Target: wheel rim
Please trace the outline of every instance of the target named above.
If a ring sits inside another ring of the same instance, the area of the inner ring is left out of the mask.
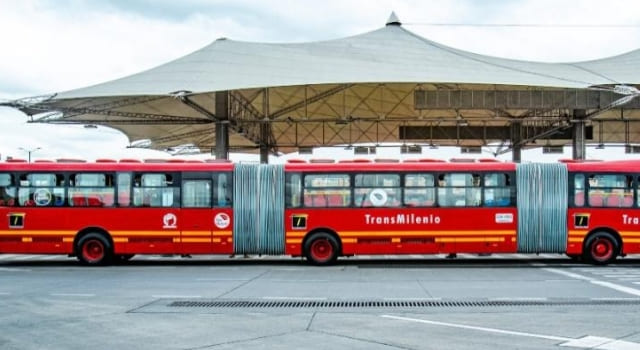
[[[311,254],[315,261],[324,261],[330,259],[333,254],[333,247],[330,242],[326,239],[317,239],[312,243],[311,250]]]
[[[591,254],[594,259],[598,261],[605,261],[611,258],[613,254],[613,244],[610,240],[603,238],[597,238],[593,243],[591,247]]]
[[[100,261],[104,257],[105,251],[104,245],[100,241],[96,240],[88,240],[83,246],[83,257],[89,262],[93,262]]]

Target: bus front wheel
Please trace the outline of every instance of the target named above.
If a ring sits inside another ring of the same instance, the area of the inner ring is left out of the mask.
[[[324,232],[313,233],[304,243],[304,253],[308,261],[315,265],[330,265],[336,261],[339,253],[339,245],[335,237],[328,233]]]
[[[584,255],[585,259],[597,265],[604,265],[613,261],[619,253],[619,245],[617,239],[611,234],[607,232],[597,232],[588,237],[584,247]]]
[[[111,256],[111,245],[103,234],[92,232],[83,236],[78,240],[76,249],[77,257],[83,264],[90,265],[104,265],[110,262]]]

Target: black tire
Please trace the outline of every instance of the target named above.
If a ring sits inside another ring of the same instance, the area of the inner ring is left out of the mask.
[[[618,240],[611,234],[607,232],[601,231],[600,232],[596,232],[589,236],[585,242],[583,249],[583,256],[585,260],[597,265],[605,265],[613,261],[619,255],[620,249]]]
[[[111,262],[113,257],[112,251],[112,247],[108,239],[102,234],[94,232],[90,232],[79,239],[76,248],[76,254],[81,263],[88,265],[105,265]]]
[[[320,266],[333,264],[337,259],[340,252],[339,243],[333,235],[325,232],[319,232],[311,235],[305,242],[303,248],[305,257],[311,264]]]

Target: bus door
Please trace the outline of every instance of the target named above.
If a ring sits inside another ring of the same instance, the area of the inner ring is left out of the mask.
[[[233,195],[232,178],[232,172],[218,172],[213,174],[213,222],[212,233],[213,253],[229,254],[233,254],[233,222],[232,199]]]
[[[179,219],[181,231],[181,250],[183,254],[199,253],[201,254],[212,253],[212,228],[214,217],[214,213],[212,209],[212,203],[213,185],[210,173],[183,173],[182,180],[182,208]]]

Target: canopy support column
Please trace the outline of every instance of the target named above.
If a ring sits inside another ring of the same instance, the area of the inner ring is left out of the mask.
[[[572,144],[573,152],[573,160],[584,160],[586,157],[586,149],[585,138],[586,140],[585,130],[586,110],[582,109],[574,109],[573,112],[573,118],[574,122],[573,131],[573,140]]]
[[[228,91],[217,91],[215,94],[215,113],[216,117],[215,128],[215,137],[216,141],[215,146],[215,155],[216,159],[228,159],[229,153],[229,98]]]
[[[521,121],[518,120],[511,123],[511,133],[512,155],[512,161],[516,163],[521,163],[522,139],[522,128]]]
[[[269,88],[265,88],[263,91],[263,118],[259,125],[259,133],[260,161],[261,164],[269,164],[270,133],[271,123],[270,124],[269,93]]]
[[[267,122],[261,122],[260,125],[260,163],[265,164],[269,164],[269,144],[270,124]]]

